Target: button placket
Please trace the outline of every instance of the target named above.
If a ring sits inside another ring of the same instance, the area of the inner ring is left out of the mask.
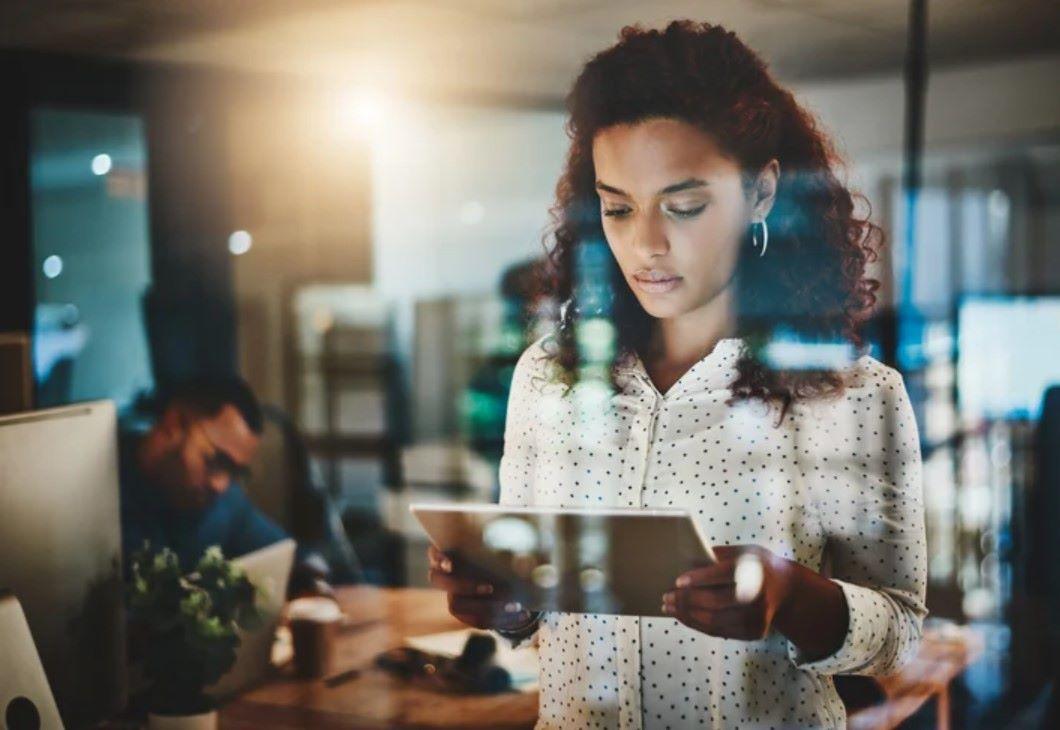
[[[651,383],[640,376],[640,381],[644,387],[642,389],[648,401],[648,407],[646,411],[639,414],[636,421],[633,425],[631,436],[637,445],[640,457],[636,464],[632,482],[635,502],[629,506],[644,507],[643,495],[651,456],[651,451],[658,414],[662,403],[662,397]]]
[[[624,730],[641,730],[643,723],[642,713],[641,670],[642,621],[640,617],[619,617],[619,626],[625,630],[618,634],[619,654],[619,673],[620,727]],[[644,490],[651,457],[651,450],[656,426],[663,399],[650,381],[638,374],[637,382],[648,403],[648,408],[637,415],[631,426],[631,438],[638,448],[640,458],[634,463],[631,478],[631,506],[644,507]]]

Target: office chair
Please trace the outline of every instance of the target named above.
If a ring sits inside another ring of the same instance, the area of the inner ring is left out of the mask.
[[[271,404],[262,404],[262,412],[267,424],[276,427],[282,439],[285,471],[284,488],[285,513],[282,526],[302,545],[321,554],[327,562],[331,572],[329,578],[332,583],[347,584],[364,582],[364,572],[358,555],[348,537],[337,509],[322,483],[314,474],[306,446],[300,431],[283,409]]]

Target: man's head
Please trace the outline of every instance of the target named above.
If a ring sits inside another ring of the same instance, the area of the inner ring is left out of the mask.
[[[236,376],[201,378],[186,381],[162,394],[157,403],[157,418],[141,449],[139,463],[146,475],[162,488],[169,503],[178,510],[200,510],[230,486],[233,480],[244,478],[259,446],[263,423],[261,409],[249,386]]]

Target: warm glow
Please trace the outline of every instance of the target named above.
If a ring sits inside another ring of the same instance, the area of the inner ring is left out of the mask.
[[[353,136],[378,129],[383,123],[387,106],[382,97],[368,89],[350,89],[339,95],[336,104],[335,122],[339,135],[344,137]]]

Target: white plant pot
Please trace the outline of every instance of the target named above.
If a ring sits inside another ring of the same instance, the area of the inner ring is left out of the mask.
[[[217,710],[191,715],[159,715],[152,713],[148,713],[148,730],[217,730],[218,724],[218,717]]]

